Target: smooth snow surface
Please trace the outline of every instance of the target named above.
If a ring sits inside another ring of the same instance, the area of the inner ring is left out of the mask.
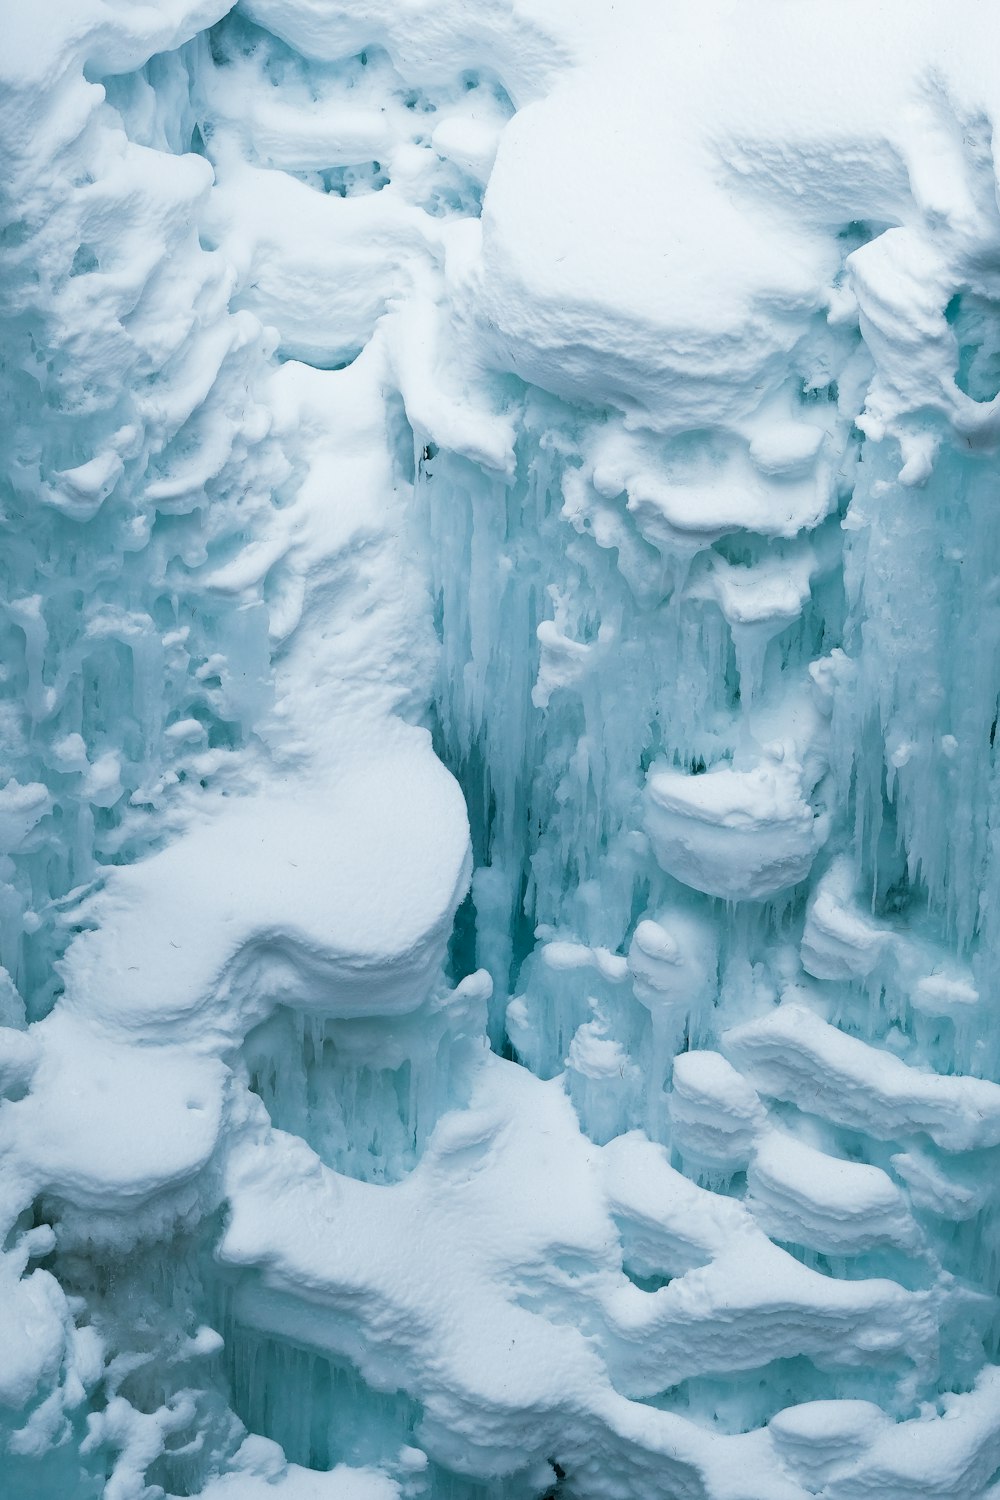
[[[0,1498],[26,1500],[1000,1500],[1000,1029],[996,1022],[1000,895],[1000,222],[993,140],[1000,121],[1000,20],[981,0],[698,0],[45,0],[5,0],[0,68]]]

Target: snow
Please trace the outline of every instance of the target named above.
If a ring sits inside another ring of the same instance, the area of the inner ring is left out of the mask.
[[[731,1173],[744,1170],[755,1151],[755,1141],[766,1119],[766,1113],[756,1092],[744,1077],[720,1053],[699,1049],[680,1054],[674,1061],[669,1105],[672,1142],[685,1161],[713,1170]]]
[[[232,1471],[209,1483],[201,1493],[205,1500],[271,1500],[278,1496],[282,1500],[396,1500],[400,1492],[398,1485],[378,1471],[339,1465],[326,1473],[319,1473],[295,1464],[287,1464],[279,1447],[262,1438],[246,1438],[235,1456]]]
[[[732,1059],[738,1061],[761,1090],[779,1098],[787,1098],[846,1127],[857,1125],[881,1139],[923,1131],[947,1151],[974,1150],[1000,1143],[1000,1085],[984,1079],[945,1076],[919,1071],[895,1057],[839,1030],[800,1005],[791,1002],[762,1018],[725,1034],[725,1045]]]
[[[668,6],[613,0],[55,0],[7,9],[0,72],[0,390],[6,417],[0,507],[0,1491],[14,1500],[463,1500],[653,1500],[995,1500],[1000,1452],[995,1341],[1000,1052],[992,1013],[1000,946],[997,442],[1000,435],[996,20],[976,1]]]
[[[660,867],[694,889],[732,900],[758,900],[767,898],[807,877],[826,830],[804,798],[800,768],[793,764],[765,762],[746,772],[728,767],[713,768],[698,776],[653,767],[647,782],[646,826]]]
[[[336,781],[294,787],[294,795],[227,799],[202,825],[148,860],[115,873],[87,910],[94,927],[71,943],[64,961],[65,1009],[150,1039],[187,1032],[241,1038],[279,999],[328,1016],[384,1014],[418,1005],[441,964],[455,910],[468,885],[468,831],[458,787],[431,752],[427,734],[399,729],[394,745],[388,733],[380,746],[356,746],[340,760]],[[269,963],[265,1001],[254,968]]]
[[[920,1246],[920,1234],[898,1186],[878,1167],[837,1159],[777,1130],[767,1134],[757,1147],[747,1178],[750,1199],[758,1222],[776,1239],[807,1246],[829,1256],[859,1254],[884,1244],[912,1252]]]

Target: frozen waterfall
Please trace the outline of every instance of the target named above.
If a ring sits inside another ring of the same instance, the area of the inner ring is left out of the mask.
[[[1000,229],[994,135],[1000,123],[1000,17],[977,0],[697,0],[2,0],[0,37],[0,1488],[8,1500],[1000,1500],[1000,499]]]

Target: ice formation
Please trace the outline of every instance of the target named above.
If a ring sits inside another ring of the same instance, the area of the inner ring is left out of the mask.
[[[1000,116],[1000,18],[976,0],[756,0],[156,0],[5,0],[0,57],[0,515],[0,1496],[31,1500],[1000,1500],[1000,1028],[991,1016],[1000,951],[1000,654],[1000,228],[992,137]]]

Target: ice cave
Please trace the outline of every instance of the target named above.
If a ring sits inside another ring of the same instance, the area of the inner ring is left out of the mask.
[[[1000,1500],[1000,745],[1000,8],[970,0],[0,0],[0,1500]]]

